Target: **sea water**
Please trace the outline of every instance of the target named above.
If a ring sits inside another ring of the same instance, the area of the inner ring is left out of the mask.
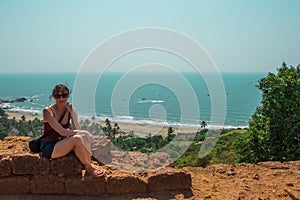
[[[221,79],[225,88],[216,88],[208,86],[205,77],[200,74],[186,72],[178,76],[172,74],[151,72],[126,75],[120,72],[109,72],[102,74],[99,78],[99,74],[87,74],[83,77],[84,83],[88,83],[90,79],[96,78],[97,82],[92,85],[87,84],[84,88],[75,87],[77,82],[78,74],[74,73],[62,73],[0,74],[0,100],[13,100],[17,98],[24,97],[28,100],[21,102],[2,103],[0,106],[7,111],[36,114],[41,114],[44,107],[53,103],[53,99],[49,98],[53,88],[56,84],[61,83],[68,85],[72,91],[69,101],[73,102],[79,113],[80,117],[85,118],[90,118],[94,117],[100,120],[108,119],[119,122],[137,123],[141,124],[178,125],[185,123],[186,125],[199,126],[203,120],[210,126],[221,127],[247,127],[256,108],[260,105],[261,97],[261,93],[256,86],[259,80],[264,77],[267,73],[221,73]],[[211,88],[224,95],[225,103],[225,113],[223,109],[218,110],[218,105],[214,105],[212,99],[217,97],[212,95]],[[224,123],[220,124],[211,124],[213,115],[224,114]],[[94,103],[91,107],[90,102]]]

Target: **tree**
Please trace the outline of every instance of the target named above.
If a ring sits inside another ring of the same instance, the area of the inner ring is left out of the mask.
[[[146,143],[148,144],[148,148],[152,149],[151,148],[153,147],[152,140],[152,136],[151,131],[148,135],[148,137],[146,139]]]
[[[290,66],[288,68],[284,62],[281,68],[277,69],[278,73],[277,74],[269,73],[266,77],[261,79],[257,87],[262,91],[262,97],[261,106],[258,106],[249,124],[249,129],[243,140],[238,142],[239,144],[237,149],[241,156],[239,161],[246,162],[255,162],[270,160],[286,161],[291,160],[300,160],[300,78],[300,64],[297,68]]]
[[[171,141],[173,139],[172,134],[174,132],[172,128],[173,127],[170,127],[168,128],[167,141]]]
[[[118,124],[118,123],[115,122],[114,125],[114,127],[118,132],[120,128]]]
[[[120,128],[117,123],[114,123],[114,128],[112,130],[112,136],[114,140],[116,134],[118,133]]]
[[[106,119],[105,122],[105,126],[103,130],[105,133],[106,131],[106,135],[110,137],[111,137],[112,128],[109,120],[110,119]]]
[[[153,138],[151,139],[152,143],[153,144],[154,144],[156,149],[159,149],[159,144],[161,140],[162,142],[163,138],[161,135],[155,135],[151,137]]]
[[[0,109],[0,116],[2,117],[6,116],[5,112],[1,107]]]
[[[201,128],[205,129],[207,127],[207,123],[204,121],[202,121],[201,124],[200,123]]]

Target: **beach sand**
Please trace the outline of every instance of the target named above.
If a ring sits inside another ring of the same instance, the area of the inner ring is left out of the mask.
[[[162,135],[164,138],[168,133],[169,126],[164,126],[149,124],[141,124],[131,123],[117,122],[119,127],[121,131],[128,133],[132,132],[136,137],[148,137],[150,132],[152,136],[157,135]],[[36,118],[43,120],[43,117],[40,115],[36,115],[23,113],[13,112],[5,112],[8,116],[9,119],[13,119],[15,117],[16,120],[22,120],[22,116],[24,115],[25,116],[25,120],[33,120]],[[179,132],[182,133],[195,133],[200,130],[200,128],[186,127],[181,126],[176,127],[172,126],[173,132],[175,134]],[[100,126],[105,126],[105,124],[102,120],[98,122],[102,125]],[[113,126],[115,122],[111,122],[112,127]],[[85,120],[83,119],[78,119],[81,120]]]
[[[156,125],[140,124],[120,123],[118,123],[121,130],[125,132],[128,132],[133,131],[134,135],[138,137],[148,137],[149,135],[150,132],[152,136],[157,135],[167,136],[168,132],[169,126],[160,126]],[[196,128],[182,127],[174,127],[172,126],[173,133],[175,134],[179,132],[182,133],[195,133],[200,130]]]
[[[11,119],[15,118],[17,120],[22,120],[22,116],[26,116],[25,117],[26,122],[28,120],[35,120],[33,119],[37,118],[41,120],[44,118],[40,115],[36,115],[23,113],[15,112],[9,112],[5,111],[5,114],[7,114],[9,119]]]

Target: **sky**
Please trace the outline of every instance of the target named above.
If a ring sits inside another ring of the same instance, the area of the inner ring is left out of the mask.
[[[157,27],[177,31],[191,38],[203,47],[220,71],[225,72],[274,72],[284,60],[288,65],[297,66],[300,62],[300,0],[294,0],[158,0],[42,0],[0,0],[0,73],[49,72],[76,72],[94,48],[112,36],[131,30],[146,27]]]

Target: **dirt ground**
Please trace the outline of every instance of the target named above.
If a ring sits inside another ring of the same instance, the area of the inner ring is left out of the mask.
[[[61,200],[67,200],[72,199],[76,200],[83,199],[91,200],[100,199],[112,200],[135,199],[143,200],[168,199],[226,199],[271,199],[285,199],[300,200],[300,161],[293,161],[284,163],[276,162],[267,162],[256,164],[258,165],[244,163],[233,165],[224,164],[214,165],[205,168],[197,167],[186,167],[185,170],[192,174],[192,187],[190,191],[182,192],[171,191],[162,193],[141,195],[137,194],[127,195],[95,197],[91,196],[77,196],[55,195],[0,195],[0,199],[11,200],[31,200],[44,199],[48,200],[52,199]],[[0,141],[0,154],[6,154],[28,152],[29,150],[26,142],[24,142],[24,138],[20,137],[20,140],[8,140]]]

